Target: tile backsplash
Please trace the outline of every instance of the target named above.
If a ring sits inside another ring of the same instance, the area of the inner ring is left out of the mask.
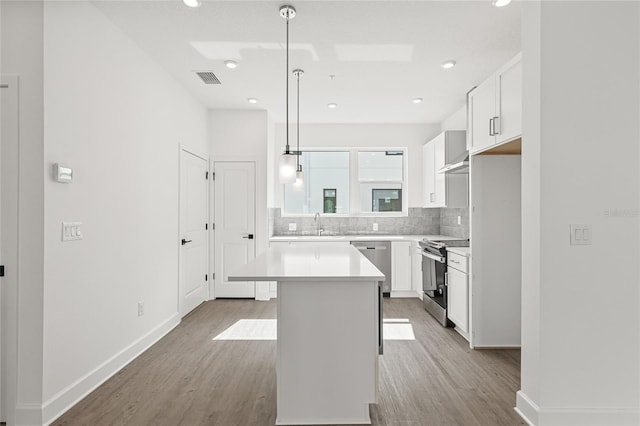
[[[463,239],[467,239],[470,237],[469,226],[470,221],[469,212],[469,208],[442,208],[440,211],[440,233],[443,235],[455,237]],[[458,224],[458,218],[460,218],[460,224]]]
[[[321,216],[320,223],[323,235],[355,235],[359,234],[402,235],[436,235],[440,233],[440,209],[409,208],[408,216],[404,217],[333,217],[326,215]],[[270,234],[275,236],[306,235],[316,235],[317,225],[313,217],[281,217],[281,208],[270,208],[269,215]],[[290,223],[295,223],[296,231],[289,231]],[[378,231],[373,231],[373,224],[378,223]]]

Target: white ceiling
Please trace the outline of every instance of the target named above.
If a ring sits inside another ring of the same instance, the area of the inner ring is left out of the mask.
[[[306,72],[301,81],[301,121],[309,123],[438,123],[464,105],[466,92],[486,78],[520,50],[520,5],[516,2],[504,8],[493,7],[490,0],[470,1],[292,1],[298,15],[290,21],[290,69],[301,68]],[[275,122],[285,122],[285,20],[279,16],[279,8],[285,1],[205,1],[201,7],[194,9],[184,6],[180,0],[166,1],[95,1],[96,6],[209,109],[266,109]],[[194,71],[213,71],[223,84],[205,86]],[[290,78],[290,120],[295,121],[295,77]],[[450,70],[441,69],[440,64],[447,59],[455,59],[458,65]],[[240,65],[234,70],[224,67],[224,59],[235,59]],[[411,102],[416,96],[425,99],[420,105]],[[327,109],[327,103],[338,103],[337,109]],[[250,105],[247,98],[258,98],[258,104]],[[337,76],[331,82],[329,74]]]

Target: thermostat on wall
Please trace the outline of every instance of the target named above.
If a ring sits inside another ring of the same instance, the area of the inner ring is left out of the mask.
[[[53,166],[53,176],[55,181],[63,183],[71,183],[73,180],[73,169],[68,167],[63,166],[56,162]]]

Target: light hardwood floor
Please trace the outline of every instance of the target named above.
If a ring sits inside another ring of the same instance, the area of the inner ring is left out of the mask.
[[[184,319],[179,326],[56,421],[53,425],[274,425],[276,414],[275,341],[213,341],[214,337],[241,319],[276,318],[276,301],[260,302],[249,300],[214,300],[206,303]],[[419,299],[387,299],[384,306],[386,318],[407,318],[412,325],[416,340],[398,340],[386,341],[380,364],[379,402],[370,409],[373,424],[391,426],[427,425],[484,426],[524,424],[514,411],[516,392],[519,388],[520,354],[519,350],[470,350],[466,341],[453,330],[443,328],[423,310]]]

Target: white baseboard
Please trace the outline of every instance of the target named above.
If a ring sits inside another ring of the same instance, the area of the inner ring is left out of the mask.
[[[52,397],[43,404],[41,412],[41,422],[27,424],[50,424],[55,420],[128,364],[155,343],[168,333],[180,323],[180,313],[176,313],[169,318],[111,358],[103,363],[87,374]]]
[[[43,423],[42,416],[42,407],[37,404],[17,404],[15,414],[15,426],[26,426],[39,425]]]
[[[521,391],[518,391],[515,410],[530,426],[554,426],[558,425],[569,426],[627,426],[640,424],[640,409],[628,407],[616,408],[603,407],[583,408],[553,408],[547,409],[539,407]]]
[[[538,419],[539,407],[520,390],[516,393],[516,405],[515,410],[525,421],[527,423],[532,426],[536,426],[538,423]]]

